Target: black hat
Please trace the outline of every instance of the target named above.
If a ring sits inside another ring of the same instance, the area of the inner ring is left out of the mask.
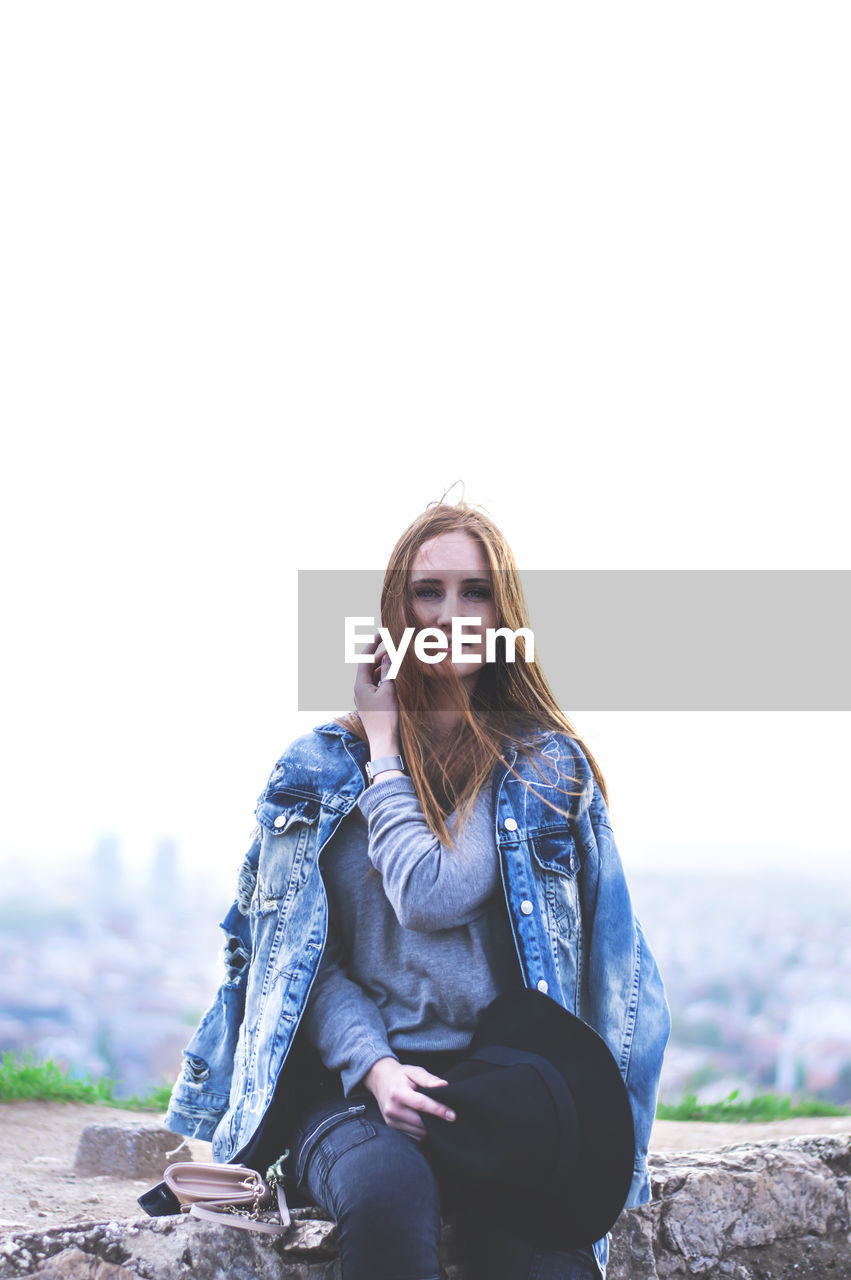
[[[622,1210],[633,1178],[634,1130],[628,1095],[619,1069],[605,1041],[592,1028],[549,997],[533,989],[514,988],[498,996],[482,1014],[464,1059],[445,1073],[448,1085],[418,1088],[457,1113],[455,1122],[421,1112],[427,1135],[425,1148],[448,1190],[459,1201],[498,1214],[517,1236],[543,1248],[570,1250],[589,1245],[606,1234]]]

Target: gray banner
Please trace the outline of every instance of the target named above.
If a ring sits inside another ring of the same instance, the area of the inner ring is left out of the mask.
[[[560,705],[568,712],[599,710],[648,711],[796,711],[851,710],[851,571],[823,570],[562,570],[531,570],[521,574],[535,640],[535,659],[541,664]],[[373,618],[377,631],[383,571],[299,570],[299,614],[298,709],[324,715],[352,709],[356,666],[345,663],[345,618]],[[405,660],[416,661],[411,648]]]

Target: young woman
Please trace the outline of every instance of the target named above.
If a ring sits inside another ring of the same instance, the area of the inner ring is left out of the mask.
[[[536,988],[588,1023],[605,1041],[621,1071],[632,1114],[636,1154],[627,1208],[651,1198],[646,1156],[670,1019],[662,981],[632,906],[610,825],[605,784],[598,766],[555,701],[538,662],[525,662],[522,639],[511,662],[503,639],[488,654],[487,630],[529,628],[518,570],[504,537],[488,517],[466,504],[433,504],[403,533],[389,559],[380,612],[395,647],[406,627],[429,628],[432,640],[451,639],[453,618],[469,619],[461,649],[429,664],[409,649],[393,679],[377,635],[355,677],[355,711],[294,741],[276,764],[255,809],[259,826],[241,868],[236,900],[224,922],[227,977],[189,1045],[165,1123],[176,1132],[212,1140],[214,1158],[264,1168],[285,1150],[289,1198],[324,1206],[337,1221],[343,1280],[436,1280],[441,1219],[455,1215],[467,1248],[471,1278],[575,1280],[606,1275],[609,1236],[568,1251],[538,1246],[495,1217],[468,1215],[448,1200],[430,1157],[423,1114],[454,1123],[453,1111],[438,1100],[447,1072],[464,1057],[480,1015],[496,996],[512,987]]]

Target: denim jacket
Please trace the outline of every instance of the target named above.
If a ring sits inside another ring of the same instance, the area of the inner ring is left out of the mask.
[[[164,1124],[176,1132],[211,1142],[215,1161],[248,1161],[274,1097],[285,1095],[296,1032],[325,946],[328,905],[319,864],[319,854],[364,787],[368,744],[332,721],[293,741],[277,762],[256,805],[257,830],[239,871],[236,898],[221,926],[225,934],[225,978],[184,1052],[184,1068],[173,1089]],[[536,741],[547,769],[543,780],[532,763],[511,749],[493,773],[495,832],[508,914],[524,984],[546,993],[589,1024],[605,1039],[620,1069],[631,1104],[635,1136],[635,1170],[625,1208],[651,1199],[646,1159],[670,1017],[662,979],[632,905],[604,800],[578,742],[561,732],[544,731]],[[608,1242],[594,1245],[604,1275]],[[571,817],[562,816],[541,799],[547,796]]]

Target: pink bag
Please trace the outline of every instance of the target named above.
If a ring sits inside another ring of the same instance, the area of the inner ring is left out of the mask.
[[[290,1229],[291,1219],[279,1171],[280,1162],[267,1171],[267,1181],[255,1170],[240,1164],[181,1162],[169,1166],[162,1175],[166,1184],[193,1216],[235,1227],[277,1236],[285,1234]],[[260,1211],[273,1207],[277,1203],[280,1223],[260,1220]]]

